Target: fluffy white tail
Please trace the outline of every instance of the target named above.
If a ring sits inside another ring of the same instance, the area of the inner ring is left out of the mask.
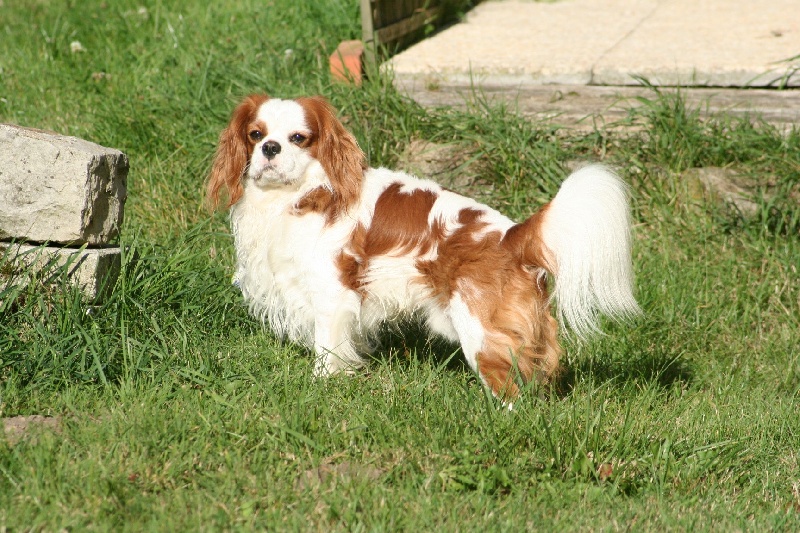
[[[541,237],[555,264],[555,285],[552,297],[556,300],[560,321],[568,324],[579,338],[583,339],[599,330],[597,322],[600,314],[617,319],[627,319],[641,312],[632,292],[633,278],[631,259],[630,219],[628,198],[629,194],[626,184],[610,170],[600,165],[591,165],[578,170],[565,180],[556,196],[547,207],[541,229]]]

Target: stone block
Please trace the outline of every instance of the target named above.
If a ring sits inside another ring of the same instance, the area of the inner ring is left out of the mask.
[[[106,245],[118,235],[123,218],[128,168],[128,158],[124,153],[78,138],[4,124],[0,124],[0,240],[9,239],[76,245]]]
[[[32,282],[45,286],[54,283],[65,277],[67,282],[79,288],[86,298],[92,301],[100,300],[110,292],[119,274],[121,262],[121,252],[119,247],[113,247],[94,249],[83,248],[79,249],[32,245],[15,243],[0,243],[0,292],[10,285],[24,286]]]

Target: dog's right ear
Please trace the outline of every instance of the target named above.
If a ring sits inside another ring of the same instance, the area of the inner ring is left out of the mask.
[[[248,166],[251,146],[248,142],[247,137],[248,126],[254,121],[258,110],[262,104],[270,98],[264,94],[255,94],[247,97],[237,106],[233,113],[229,124],[221,133],[211,171],[206,187],[206,199],[209,207],[212,211],[219,206],[221,193],[225,190],[228,199],[227,204],[228,208],[240,200],[243,193],[243,188],[241,179]]]
[[[312,133],[311,154],[322,166],[331,184],[333,191],[333,200],[329,214],[329,220],[336,218],[356,204],[361,193],[364,173],[367,167],[366,158],[352,133],[348,131],[339,119],[335,110],[327,100],[319,96],[299,98],[295,100],[303,107],[307,123]]]

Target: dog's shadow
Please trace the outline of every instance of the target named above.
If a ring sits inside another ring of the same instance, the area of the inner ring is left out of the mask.
[[[564,398],[570,395],[578,382],[589,381],[596,383],[637,383],[653,385],[663,390],[668,390],[676,386],[687,388],[694,379],[694,373],[690,363],[683,358],[680,352],[657,344],[651,346],[646,350],[641,350],[642,343],[626,335],[618,337],[617,332],[585,345],[567,341],[562,343],[564,351],[559,371],[552,381],[546,394],[551,397]],[[370,365],[385,364],[408,366],[427,359],[445,372],[465,373],[471,376],[475,374],[467,363],[459,346],[437,336],[432,335],[421,325],[412,322],[400,328],[384,327],[379,334],[377,348],[370,356]]]
[[[458,344],[452,343],[445,339],[436,335],[431,335],[424,326],[416,322],[412,321],[404,323],[401,327],[387,326],[382,327],[377,337],[376,347],[369,356],[370,365],[378,364],[409,365],[428,360],[432,364],[448,372],[457,372],[472,373]]]
[[[641,343],[623,341],[600,341],[586,347],[572,345],[566,347],[570,354],[562,360],[560,372],[552,385],[560,398],[570,394],[578,382],[589,381],[596,383],[636,383],[649,385],[664,390],[669,390],[676,386],[687,389],[694,380],[694,372],[690,363],[683,356],[681,352],[670,347],[656,344],[645,350],[641,349]]]

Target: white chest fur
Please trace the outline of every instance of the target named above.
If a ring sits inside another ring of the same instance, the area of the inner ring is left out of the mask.
[[[251,313],[268,323],[277,334],[308,345],[313,339],[315,316],[331,302],[331,288],[339,285],[334,259],[353,228],[341,223],[326,227],[324,217],[312,213],[301,216],[292,215],[292,208],[298,197],[298,192],[276,190],[264,191],[252,186],[231,211],[231,221],[237,255],[236,277]]]

